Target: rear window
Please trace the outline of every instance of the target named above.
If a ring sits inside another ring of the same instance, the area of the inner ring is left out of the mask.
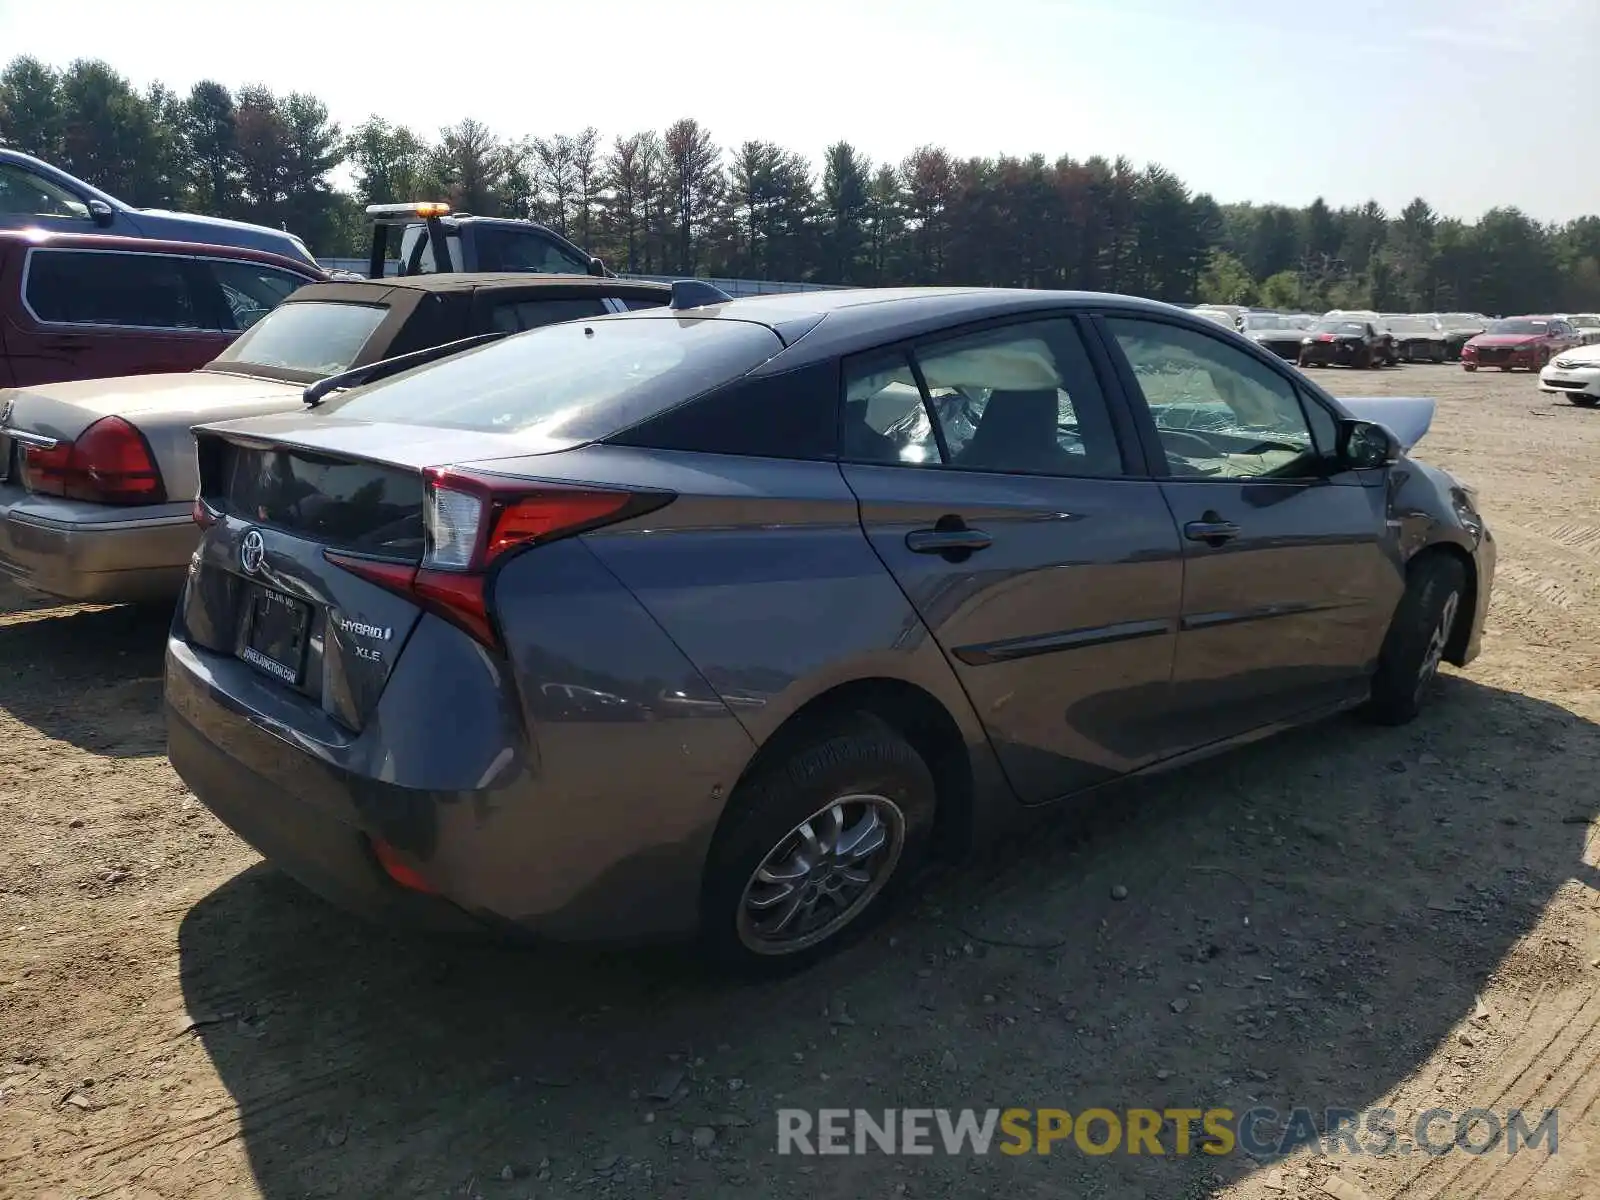
[[[473,229],[473,242],[476,253],[476,270],[490,272],[522,272],[568,274],[587,274],[589,266],[587,257],[580,255],[532,229],[479,225]]]
[[[327,405],[325,410],[347,417],[497,432],[533,431],[542,436],[588,440],[604,437],[745,374],[784,348],[776,335],[764,325],[723,319],[612,319],[546,326],[359,389]]]
[[[389,310],[385,306],[311,301],[284,304],[262,317],[215,359],[217,363],[241,364],[298,371],[324,376],[347,370]]]

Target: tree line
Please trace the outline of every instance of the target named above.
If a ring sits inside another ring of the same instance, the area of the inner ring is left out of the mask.
[[[1420,197],[1392,216],[1374,201],[1355,207],[1220,204],[1158,165],[1138,166],[1123,157],[957,157],[934,145],[915,148],[900,162],[875,163],[845,140],[828,147],[820,164],[769,140],[724,147],[694,118],[605,140],[597,130],[510,139],[472,118],[427,134],[373,116],[346,132],[317,96],[199,81],[183,96],[158,82],[141,91],[105,62],[80,60],[61,70],[22,55],[0,70],[0,143],[43,158],[132,203],[221,215],[292,230],[323,257],[364,255],[369,234],[361,208],[369,203],[445,198],[460,211],[542,220],[622,272],[743,277],[865,285],[938,284],[1071,288],[1132,293],[1177,302],[1251,303],[1299,309],[1479,310],[1491,313],[1600,309],[1600,215],[1549,225],[1511,207],[1492,209],[1473,224],[1440,215]]]

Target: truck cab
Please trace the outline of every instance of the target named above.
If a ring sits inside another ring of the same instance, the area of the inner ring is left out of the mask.
[[[441,273],[519,272],[604,277],[612,275],[601,261],[546,226],[529,220],[485,217],[454,213],[443,201],[405,204],[369,205],[365,211],[374,224],[368,276],[381,279],[398,230],[398,274],[402,276]]]

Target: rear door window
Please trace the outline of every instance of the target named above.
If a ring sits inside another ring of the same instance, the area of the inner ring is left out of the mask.
[[[841,448],[849,461],[957,467],[978,471],[1101,477],[1123,474],[1122,456],[1108,409],[1074,322],[1061,318],[1004,326],[921,345],[912,350],[916,371],[904,353],[864,356],[847,364]]]
[[[178,256],[138,253],[36,248],[29,252],[24,293],[28,308],[40,322],[159,329],[200,329],[206,327],[187,260]]]
[[[285,299],[308,281],[296,275],[264,265],[241,261],[197,260],[197,268],[210,273],[221,289],[224,302],[224,329],[247,330],[274,309]]]

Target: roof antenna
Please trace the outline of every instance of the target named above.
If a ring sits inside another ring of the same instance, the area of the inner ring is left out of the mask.
[[[674,310],[690,309],[730,302],[734,298],[710,284],[698,279],[681,279],[672,281],[670,307]]]

